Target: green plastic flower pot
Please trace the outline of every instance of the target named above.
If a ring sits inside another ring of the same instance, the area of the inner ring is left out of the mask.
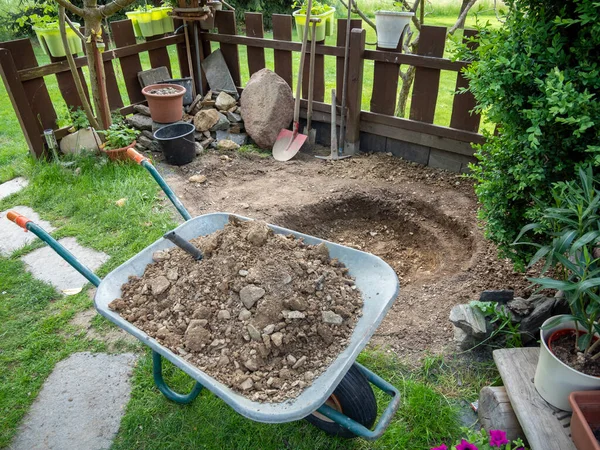
[[[163,12],[158,8],[154,8],[150,10],[152,27],[153,31],[153,35],[161,35],[165,33],[163,25]]]
[[[143,14],[139,11],[131,11],[125,13],[128,19],[132,20],[133,29],[134,27],[134,33],[136,38],[140,38],[143,37],[138,21],[139,14]]]
[[[170,33],[174,32],[174,24],[172,16],[168,14],[172,11],[172,7],[157,7],[159,8],[154,8],[161,11],[163,32],[166,33]]]
[[[332,36],[334,35],[335,25],[335,12],[336,10],[333,6],[332,9],[329,11],[323,14],[322,17],[326,18],[326,36]]]
[[[44,51],[46,51],[46,47],[52,57],[61,57],[66,56],[65,48],[64,48],[57,23],[50,23],[45,26],[37,27],[32,27]],[[79,38],[71,28],[67,26],[66,31],[67,38],[70,49],[73,54],[78,53],[82,53],[83,49],[81,40]],[[80,23],[73,23],[76,28],[80,27]],[[46,46],[42,45],[45,41]]]
[[[319,15],[311,15],[311,18],[321,18],[321,22],[317,24],[316,29],[316,42],[325,40],[326,36],[327,26],[328,21],[327,18],[329,13],[329,12]],[[299,10],[292,13],[295,19],[298,36],[302,37],[304,32],[304,28],[306,20],[306,15]],[[313,40],[312,33],[312,27],[309,27],[308,40],[311,41]]]

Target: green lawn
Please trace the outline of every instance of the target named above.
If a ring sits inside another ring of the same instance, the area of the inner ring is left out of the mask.
[[[474,400],[482,386],[495,381],[496,371],[489,365],[466,364],[446,358],[427,358],[421,368],[408,367],[396,358],[380,350],[363,352],[359,360],[399,387],[403,397],[401,409],[384,437],[375,443],[332,439],[303,422],[280,425],[257,424],[241,417],[211,394],[205,392],[190,406],[180,406],[169,402],[153,387],[150,353],[137,345],[143,356],[134,372],[133,394],[114,447],[118,449],[221,448],[259,449],[306,448],[340,449],[395,448],[424,449],[459,434],[456,409],[459,399]],[[106,252],[112,257],[97,273],[102,276],[155,240],[179,221],[165,207],[157,186],[142,168],[129,164],[113,164],[102,158],[90,157],[74,158],[71,167],[55,163],[34,162],[29,158],[25,143],[4,86],[0,83],[0,183],[22,174],[30,180],[30,187],[0,202],[0,212],[14,205],[29,205],[57,227],[53,237],[75,236],[81,244]],[[106,345],[99,341],[89,341],[67,322],[79,311],[89,308],[92,303],[85,292],[64,299],[50,286],[31,278],[18,258],[41,245],[38,241],[10,257],[0,257],[0,426],[0,447],[8,446],[18,426],[55,364],[75,351],[107,351]],[[68,122],[67,109],[59,94],[55,76],[48,76],[46,82],[62,126]],[[175,388],[183,390],[190,386],[190,379],[167,364],[166,375]],[[326,58],[327,88],[336,82],[332,58]],[[240,47],[240,58],[244,82],[248,79],[246,51]],[[454,82],[443,73],[441,87],[451,93]],[[49,62],[37,46],[36,52],[40,65]],[[366,66],[365,87],[372,83],[372,71]],[[442,110],[436,116],[436,124],[447,120],[447,114]],[[366,87],[362,105],[369,106],[370,94]],[[267,66],[272,68],[273,51],[267,51]],[[99,328],[107,327],[102,318],[92,322]],[[125,206],[117,207],[114,201],[127,197]],[[145,68],[149,67],[148,55],[144,53],[142,60]],[[176,61],[175,48],[169,48],[172,61]],[[452,20],[439,19],[436,23],[445,25]],[[123,80],[116,63],[117,74],[122,88]],[[440,94],[440,106],[444,98],[451,98]],[[370,32],[367,41],[374,40]]]

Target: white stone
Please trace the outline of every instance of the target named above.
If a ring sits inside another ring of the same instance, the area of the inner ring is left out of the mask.
[[[19,191],[28,185],[28,180],[22,177],[18,177],[0,184],[0,200],[1,200]]]
[[[332,311],[322,311],[322,322],[335,325],[339,325],[343,323],[343,318],[339,315],[335,313]]]
[[[6,214],[11,210],[23,215],[34,222],[45,230],[51,232],[56,229],[46,221],[41,220],[38,214],[32,209],[26,206],[16,206],[5,211],[0,212],[0,255],[8,256],[13,252],[32,242],[37,239],[36,235],[31,232],[27,232],[16,224],[6,219]]]

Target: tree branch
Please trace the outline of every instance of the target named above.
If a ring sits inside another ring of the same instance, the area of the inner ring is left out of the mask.
[[[355,1],[352,2],[353,7],[352,11],[359,15],[359,16],[365,22],[372,28],[376,31],[376,27],[375,23],[362,12],[358,7]],[[348,9],[348,5],[346,4],[344,0],[340,0],[341,4],[347,9]]]
[[[85,41],[85,37],[80,31],[77,27],[75,27],[71,20],[65,15],[64,17],[65,17],[66,22],[69,26],[76,34],[81,40]],[[59,9],[64,7],[60,6]]]
[[[123,0],[118,2],[114,0],[112,2],[106,5],[99,8],[101,13],[102,17],[106,18],[114,14],[120,10],[126,7],[135,2],[135,0]]]
[[[72,4],[70,1],[66,0],[56,0],[57,3],[61,6],[73,13],[83,18],[84,16],[84,10]]]
[[[469,0],[469,1],[453,26],[449,29],[447,34],[449,35],[453,35],[456,30],[463,27],[460,25],[465,23],[464,22],[468,13],[477,1],[478,0]]]

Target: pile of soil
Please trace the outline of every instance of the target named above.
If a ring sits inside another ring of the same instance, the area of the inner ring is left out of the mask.
[[[122,288],[122,298],[114,300],[109,306],[127,320],[200,369],[230,387],[256,401],[280,402],[298,396],[337,356],[347,345],[357,320],[362,314],[362,296],[343,264],[336,259],[330,259],[326,245],[311,246],[294,237],[274,234],[264,222],[239,220],[233,217],[222,230],[190,241],[203,252],[204,258],[198,262],[178,247],[155,253],[142,278],[133,276]]]
[[[586,355],[582,352],[576,351],[575,332],[573,329],[573,332],[569,334],[565,334],[552,341],[552,353],[561,361],[570,367],[580,372],[591,376],[600,377],[600,360],[593,360],[592,358],[596,352],[592,354]]]

